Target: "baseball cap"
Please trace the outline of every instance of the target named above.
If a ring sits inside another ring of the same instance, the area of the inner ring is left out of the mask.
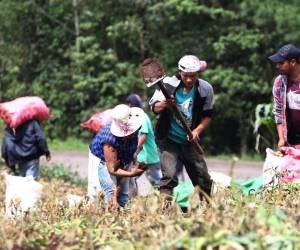
[[[207,66],[207,63],[204,61],[200,60],[197,56],[193,55],[185,55],[179,60],[178,65],[178,69],[184,72],[188,73],[192,73],[201,72],[205,70]]]
[[[131,104],[132,107],[136,107],[143,108],[143,104],[141,98],[138,94],[130,94],[126,99],[127,103]]]
[[[296,45],[290,44],[285,44],[287,45],[282,46],[276,53],[268,57],[268,59],[275,63],[277,63],[282,62],[282,61],[296,58],[300,58],[300,49],[295,46]]]

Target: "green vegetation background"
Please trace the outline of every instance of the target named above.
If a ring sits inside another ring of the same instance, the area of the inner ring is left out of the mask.
[[[164,1],[150,0],[107,1],[101,0],[22,0],[1,0],[0,8],[0,102],[7,101],[23,95],[37,95],[42,97],[50,108],[54,118],[44,124],[47,137],[54,139],[72,138],[90,140],[90,134],[80,128],[79,124],[90,117],[95,112],[103,110],[123,101],[130,92],[141,94],[146,104],[155,89],[147,89],[139,75],[139,64],[147,57],[159,57],[169,75],[176,73],[176,65],[181,56],[192,52],[208,62],[208,70],[201,76],[212,83],[215,91],[215,117],[202,142],[206,151],[211,154],[222,153],[250,153],[254,151],[256,139],[253,133],[256,106],[261,103],[271,103],[272,99],[271,91],[272,83],[276,73],[267,60],[267,56],[273,53],[283,43],[290,42],[300,45],[300,21],[298,1],[260,0],[245,1],[209,0],[202,1],[184,0],[168,0]],[[265,141],[267,146],[272,146],[272,138]]]

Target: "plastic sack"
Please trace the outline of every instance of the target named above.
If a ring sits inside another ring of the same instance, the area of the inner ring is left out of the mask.
[[[72,194],[68,194],[66,198],[67,198],[68,206],[68,207],[72,208],[70,207],[75,207],[82,203],[84,201],[84,197]]]
[[[98,194],[101,189],[98,174],[98,168],[100,163],[100,159],[91,153],[90,149],[89,151],[89,155],[88,170],[88,195],[91,200],[93,200],[97,198]]]
[[[5,206],[6,216],[10,217],[22,215],[27,212],[31,209],[33,209],[42,195],[42,184],[34,180],[32,176],[26,177],[14,176],[4,173],[5,183],[6,183]]]
[[[247,180],[247,181],[240,184],[240,187],[244,195],[255,194],[263,187],[263,176],[258,176],[258,177]]]
[[[80,124],[81,127],[84,128],[88,129],[91,133],[95,134],[99,132],[106,124],[112,121],[111,114],[112,109],[111,109],[104,110],[106,111],[96,113],[88,120]]]
[[[281,177],[281,181],[284,182],[300,182],[300,150],[298,146],[298,148],[290,147],[283,147],[284,153],[285,151],[285,156],[283,157],[283,161],[281,165],[281,173],[282,173]]]
[[[281,166],[284,160],[284,157],[280,156],[277,155],[272,149],[268,148],[266,150],[266,156],[265,161],[263,167],[263,186],[268,187],[277,186],[280,180],[281,170]]]
[[[177,203],[182,207],[186,207],[186,209],[189,205],[189,196],[193,193],[194,189],[194,188],[193,184],[189,181],[179,181],[179,183],[173,190],[173,200]],[[217,193],[220,190],[230,187],[232,181],[231,177],[225,174],[218,172],[209,172],[210,175],[212,180],[213,180],[212,193],[213,194]]]
[[[4,121],[8,125],[12,128],[15,129],[20,125],[25,122],[31,120],[37,120],[41,122],[46,119],[50,118],[49,110],[44,101],[40,97],[34,96],[29,96],[25,97],[21,97],[9,102],[0,103],[0,116]]]
[[[193,192],[194,188],[192,183],[190,182],[180,181],[178,185],[173,189],[173,199],[180,207],[184,207],[185,208],[189,207],[189,197]]]
[[[232,180],[233,179],[229,176],[225,174],[218,172],[209,172],[210,175],[212,180],[213,180],[212,191],[211,190],[212,195],[217,193],[217,192],[226,188],[230,187]]]

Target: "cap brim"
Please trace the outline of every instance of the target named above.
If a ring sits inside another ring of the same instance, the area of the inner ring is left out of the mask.
[[[273,55],[267,58],[274,63],[278,63],[283,61],[286,60],[285,58],[281,56],[277,53]]]

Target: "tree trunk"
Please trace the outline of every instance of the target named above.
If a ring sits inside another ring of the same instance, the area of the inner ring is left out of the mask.
[[[242,121],[244,119],[241,119],[240,122],[240,154],[241,156],[245,156],[247,154],[248,150],[247,138],[248,136],[248,125],[246,124]]]

